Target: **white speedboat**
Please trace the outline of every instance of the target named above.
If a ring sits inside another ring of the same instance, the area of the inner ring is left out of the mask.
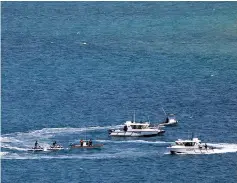
[[[166,126],[173,126],[178,124],[178,120],[177,122],[176,118],[174,114],[169,114],[168,116],[167,114],[166,120],[159,125]]]
[[[110,129],[109,131],[109,135],[111,136],[128,137],[141,137],[154,136],[163,134],[165,131],[161,129],[161,127],[160,126],[154,127],[150,127],[150,123],[148,122],[141,123],[129,121],[126,121],[123,128],[121,129]]]
[[[202,141],[197,138],[193,138],[190,140],[184,140],[178,139],[174,144],[169,147],[167,147],[170,151],[171,154],[202,154],[209,153],[213,152],[215,148],[213,146],[209,146],[205,143],[206,144],[202,144],[201,142]]]

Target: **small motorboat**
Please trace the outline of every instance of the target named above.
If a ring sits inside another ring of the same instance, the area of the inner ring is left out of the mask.
[[[209,146],[205,143],[206,144],[202,144],[201,142],[202,141],[197,138],[193,138],[190,140],[184,140],[178,139],[174,144],[169,147],[167,147],[170,151],[171,154],[202,154],[214,152],[215,148],[216,147],[210,146]]]
[[[178,120],[177,122],[176,118],[174,114],[168,114],[165,121],[159,124],[159,125],[164,126],[174,126],[178,124]]]
[[[71,144],[70,147],[71,148],[87,149],[97,149],[103,147],[103,144],[92,144],[92,141],[91,140],[87,141],[89,140],[82,140],[81,139],[80,144]]]

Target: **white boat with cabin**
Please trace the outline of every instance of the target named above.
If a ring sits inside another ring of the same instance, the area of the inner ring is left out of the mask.
[[[202,154],[209,153],[213,152],[215,148],[213,146],[209,146],[205,143],[206,144],[202,144],[201,142],[202,141],[197,138],[193,138],[190,140],[184,140],[178,139],[174,144],[169,147],[167,147],[169,150],[171,154]]]
[[[160,135],[164,133],[165,131],[161,129],[161,127],[160,126],[154,127],[150,127],[150,123],[148,122],[143,122],[139,123],[139,122],[126,121],[123,128],[121,129],[111,129],[109,130],[109,134],[110,136],[127,137],[144,137]]]

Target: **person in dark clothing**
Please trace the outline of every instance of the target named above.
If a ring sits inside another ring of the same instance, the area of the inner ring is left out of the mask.
[[[53,143],[53,147],[55,147],[57,143],[56,142],[55,140]]]
[[[81,148],[83,145],[83,140],[81,138],[80,142]]]
[[[207,145],[206,142],[204,147],[206,148],[204,149],[207,149]]]
[[[126,125],[124,126],[124,130],[126,133],[128,129]]]
[[[90,138],[89,142],[89,146],[92,146],[92,140]]]
[[[38,148],[38,143],[36,139],[35,146],[34,148]]]

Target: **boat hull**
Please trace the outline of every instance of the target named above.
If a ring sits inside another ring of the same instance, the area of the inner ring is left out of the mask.
[[[125,137],[148,137],[160,135],[164,134],[165,132],[164,130],[160,130],[158,131],[149,131],[145,132],[145,131],[140,132],[132,131],[133,132],[127,131],[128,132],[120,131],[114,131],[110,132],[109,136],[110,134],[110,136]]]
[[[80,144],[77,144],[69,146],[72,148],[83,149],[96,149],[104,147],[103,146],[103,144],[97,144],[90,146],[81,146]]]
[[[178,122],[172,122],[170,123],[164,123],[158,124],[161,126],[174,126],[178,125]]]
[[[211,153],[215,150],[212,148],[207,148],[191,147],[186,148],[176,147],[168,147],[168,150],[169,148],[171,154],[202,154]]]
[[[29,149],[26,151],[33,152],[41,152],[45,150],[42,148],[38,149],[32,148],[33,149]]]
[[[51,151],[55,151],[64,150],[64,148],[49,148],[46,150]]]

